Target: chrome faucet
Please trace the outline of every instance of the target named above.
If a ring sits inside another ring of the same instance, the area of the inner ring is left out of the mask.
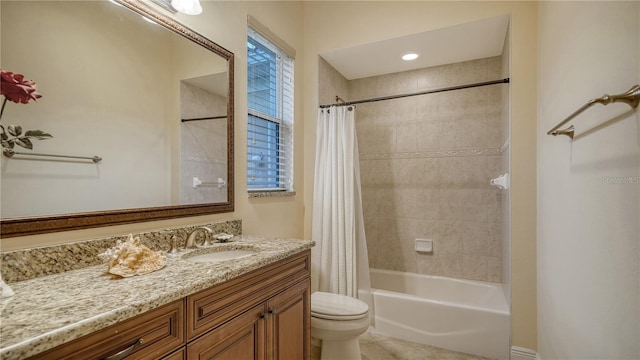
[[[208,239],[211,235],[213,232],[210,228],[203,226],[197,228],[190,232],[187,238],[186,244],[185,247],[187,249],[195,248],[196,247],[196,243],[195,242],[197,234],[200,230],[205,231],[205,239],[204,244],[205,246],[209,244]]]

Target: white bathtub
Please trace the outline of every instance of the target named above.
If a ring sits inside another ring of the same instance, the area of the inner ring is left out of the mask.
[[[509,359],[510,337],[510,315],[501,284],[490,283],[377,269],[371,269],[373,321],[374,331],[389,336],[466,353],[498,359]]]

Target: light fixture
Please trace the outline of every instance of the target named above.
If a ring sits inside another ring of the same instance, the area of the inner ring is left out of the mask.
[[[202,8],[200,4],[199,0],[171,0],[171,4],[178,12],[183,13],[189,15],[197,15],[202,12]]]
[[[409,61],[417,59],[419,56],[419,54],[415,52],[407,52],[402,55],[402,60]]]

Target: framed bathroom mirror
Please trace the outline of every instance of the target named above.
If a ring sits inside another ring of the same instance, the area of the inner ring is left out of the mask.
[[[9,137],[25,137],[27,131],[40,130],[53,136],[48,139],[31,138],[32,149],[27,149],[14,142],[13,157],[1,156],[0,236],[9,237],[234,211],[233,172],[234,57],[232,53],[142,1],[133,0],[75,1],[1,1],[0,62],[3,70],[24,75],[24,79],[34,81],[42,97],[24,104],[7,101],[0,122]],[[10,125],[20,126],[24,132],[16,135],[15,126],[8,132]]]

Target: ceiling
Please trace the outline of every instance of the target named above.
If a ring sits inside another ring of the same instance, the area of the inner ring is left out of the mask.
[[[183,79],[184,82],[223,97],[227,97],[228,81],[227,72],[222,72],[220,73],[207,75],[193,78],[189,79]]]
[[[320,55],[325,59],[348,80],[380,75],[483,58],[501,55],[509,23],[509,15],[502,15],[496,17],[410,35],[328,52]],[[417,59],[412,61],[403,61],[400,56],[408,52],[417,52],[421,56]]]

